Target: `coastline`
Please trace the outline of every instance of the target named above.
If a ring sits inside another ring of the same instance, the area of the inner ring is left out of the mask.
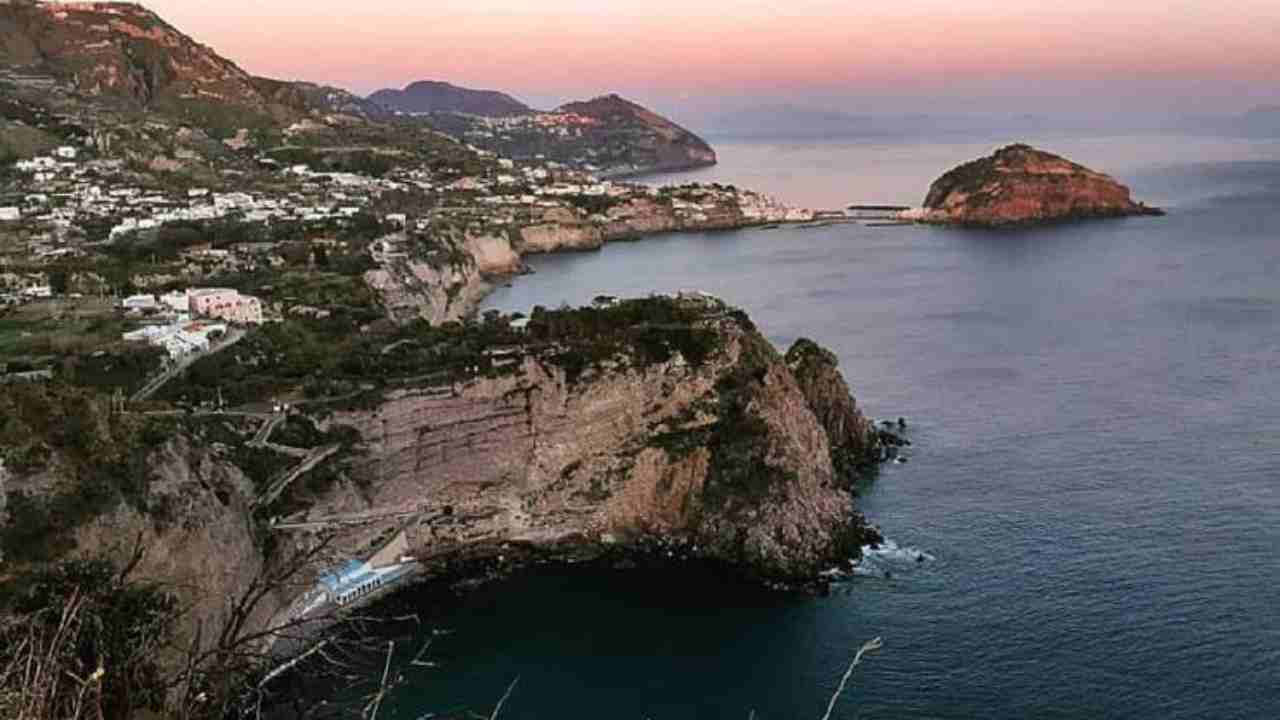
[[[698,170],[718,166],[718,160],[709,162],[701,161],[674,164],[667,166],[656,166],[647,168],[597,173],[597,177],[602,180],[633,180],[660,175]]]
[[[686,233],[727,233],[750,230],[770,231],[786,228],[817,229],[839,224],[857,224],[857,219],[839,220],[821,220],[812,218],[803,220],[771,219],[759,219],[743,220],[731,223],[711,223],[661,229],[619,233],[604,236],[599,245],[581,247],[577,246],[565,246],[543,251],[524,252],[514,251],[518,259],[518,269],[481,273],[478,284],[468,290],[460,304],[459,318],[473,318],[477,316],[485,301],[497,288],[513,282],[520,277],[533,274],[524,261],[528,255],[550,255],[600,252],[610,243],[640,242],[667,235]]]
[[[414,555],[413,566],[395,582],[318,620],[280,646],[273,644],[268,651],[276,668],[269,677],[287,672],[308,650],[363,610],[378,614],[378,608],[404,598],[408,593],[441,592],[455,595],[540,568],[661,569],[685,567],[704,568],[720,577],[753,584],[775,591],[822,595],[829,593],[833,580],[849,570],[840,563],[855,563],[868,538],[873,546],[882,536],[878,528],[867,523],[850,498],[847,518],[850,523],[850,541],[824,570],[787,577],[767,577],[757,568],[712,555],[692,536],[641,535],[624,540],[573,533],[543,540],[520,538],[483,540],[459,545],[446,545],[431,553]],[[596,248],[565,247],[544,254],[601,250],[607,242],[639,241],[677,232],[732,232],[755,229],[814,226],[813,221],[785,221],[752,219],[613,236]],[[466,295],[464,318],[476,318],[486,299],[501,285],[529,272],[487,273]],[[909,444],[899,436],[873,425],[873,433],[884,448]],[[856,471],[859,475],[876,472],[878,464],[897,455],[877,449],[875,459],[862,463]]]

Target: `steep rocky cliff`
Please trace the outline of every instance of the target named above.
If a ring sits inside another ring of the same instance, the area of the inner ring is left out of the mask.
[[[1129,189],[1110,177],[1046,152],[1021,144],[1000,148],[992,155],[962,165],[948,172],[932,184],[921,210],[907,212],[905,218],[931,223],[981,226],[997,226],[1093,218],[1164,214],[1157,209],[1132,201]]]
[[[785,355],[785,362],[796,378],[810,408],[827,433],[831,444],[833,465],[838,472],[852,473],[878,459],[879,437],[873,422],[862,414],[846,381],[838,369],[838,359],[835,354],[809,339],[801,338],[795,342]]]
[[[598,307],[536,312],[522,332],[500,317],[451,329],[441,363],[469,351],[460,367],[401,362],[446,337],[440,328],[423,329],[376,352],[387,378],[367,395],[331,399],[310,410],[317,423],[248,412],[184,415],[129,412],[87,390],[58,385],[24,386],[0,400],[0,540],[0,609],[25,586],[22,575],[73,558],[106,558],[128,567],[143,548],[130,577],[176,598],[173,634],[155,659],[165,673],[183,668],[188,648],[223,648],[229,626],[239,639],[302,617],[302,607],[314,608],[317,575],[368,553],[401,529],[426,578],[471,582],[536,562],[693,560],[727,567],[766,582],[791,586],[819,582],[822,571],[855,557],[861,545],[879,536],[854,508],[851,472],[876,454],[877,435],[858,411],[828,352],[803,340],[783,359],[741,312],[701,294],[606,303]],[[279,445],[291,441],[323,450],[337,428],[346,439],[341,455],[293,476],[315,451]],[[256,584],[291,567],[296,550],[322,550],[281,584]],[[263,597],[236,614],[237,599],[261,586]],[[201,684],[221,677],[215,664],[203,666]],[[224,660],[260,646],[255,642],[215,656]],[[334,620],[326,613],[308,621],[321,628]]]
[[[364,280],[378,295],[382,305],[391,319],[402,322],[420,318],[436,324],[460,319],[472,313],[489,289],[492,278],[509,276],[520,272],[524,267],[519,254],[505,235],[456,233],[452,234],[441,233],[433,237],[431,250],[391,254],[383,258],[379,267],[365,273]],[[403,232],[386,237],[382,242],[403,246],[412,243]]]
[[[448,512],[448,519],[412,530],[416,555],[447,565],[460,557],[514,556],[518,548],[559,549],[579,557],[658,543],[700,558],[722,561],[765,578],[805,579],[856,553],[865,532],[833,457],[866,456],[877,441],[850,400],[827,396],[843,387],[831,363],[794,372],[742,314],[708,298],[694,299],[633,301],[619,307],[535,316],[529,328],[531,347],[494,349],[510,360],[505,373],[444,387],[425,387],[395,391],[374,409],[339,413],[334,420],[360,428],[368,451],[355,470],[367,482],[363,491],[339,490],[293,521],[344,516],[383,518],[353,532],[348,542],[358,548],[382,536],[408,513],[429,517]]]

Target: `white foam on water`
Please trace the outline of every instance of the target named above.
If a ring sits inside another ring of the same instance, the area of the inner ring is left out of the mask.
[[[923,550],[913,547],[902,547],[889,538],[874,547],[869,545],[861,547],[862,559],[852,564],[851,572],[853,576],[872,577],[884,577],[902,569],[927,564],[936,560],[935,556]]]

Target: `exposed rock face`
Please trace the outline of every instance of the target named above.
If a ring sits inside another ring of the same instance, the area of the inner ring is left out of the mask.
[[[508,238],[489,235],[471,236],[464,241],[464,248],[475,260],[477,270],[483,275],[508,275],[517,273],[524,267],[519,254],[514,250]]]
[[[733,202],[694,212],[678,212],[672,204],[641,197],[609,208],[604,214],[589,215],[584,211],[566,207],[549,208],[508,236],[490,234],[457,238],[443,232],[432,237],[442,250],[433,259],[404,257],[384,262],[380,268],[365,272],[365,280],[380,297],[392,320],[401,321],[422,318],[435,324],[459,319],[472,313],[495,279],[525,271],[522,255],[597,250],[609,241],[626,240],[660,232],[731,229],[783,220],[779,217],[762,212]],[[391,237],[404,242],[403,232]]]
[[[1163,214],[1160,210],[1132,201],[1129,189],[1110,177],[1027,145],[1017,144],[1002,148],[990,156],[961,165],[940,177],[930,188],[922,210],[907,212],[905,218],[932,223],[983,226],[996,226],[1108,217]]]
[[[820,419],[807,396],[844,387],[819,370],[806,367],[804,383],[741,314],[715,304],[692,327],[714,333],[716,350],[698,364],[677,354],[666,361],[647,364],[622,359],[575,377],[552,360],[526,355],[513,373],[453,387],[402,391],[374,410],[340,414],[334,420],[360,428],[369,451],[359,470],[370,482],[365,496],[340,491],[310,512],[318,517],[358,513],[376,516],[448,508],[449,519],[414,531],[415,553],[444,564],[460,556],[498,556],[520,547],[567,547],[580,556],[654,542],[675,544],[697,557],[727,562],[766,578],[804,579],[856,553],[864,529],[831,459],[833,455],[862,449],[862,418],[835,398],[825,399]],[[357,547],[386,532],[392,524],[375,522],[349,539]]]
[[[605,243],[605,236],[602,228],[565,209],[557,208],[545,212],[539,222],[521,228],[517,245],[517,250],[522,253],[547,253],[561,251],[574,251],[599,249]]]
[[[671,205],[648,199],[635,199],[611,208],[604,214],[587,218],[560,208],[547,211],[539,221],[521,229],[516,248],[520,253],[542,253],[598,249],[608,242],[667,232],[733,229],[760,223],[745,215],[742,208],[728,205],[694,216],[677,214]]]
[[[717,161],[716,153],[705,141],[691,132],[647,109],[614,94],[586,101],[569,103],[558,108],[557,112],[572,113],[597,120],[610,132],[626,132],[635,145],[635,151],[647,171],[670,171],[714,165]]]
[[[444,246],[439,258],[432,259],[407,257],[388,259],[379,268],[365,272],[364,280],[378,295],[390,319],[400,322],[421,318],[433,324],[457,320],[470,314],[489,290],[488,277],[516,275],[524,266],[518,254],[506,236],[484,235],[455,238],[440,235],[436,240]]]
[[[386,89],[378,91],[369,96],[369,100],[393,111],[408,113],[422,113],[447,112],[494,117],[525,114],[532,112],[530,108],[507,94],[488,90],[475,90],[456,86],[446,82],[430,81],[413,82],[402,90]]]
[[[786,363],[796,378],[811,409],[831,440],[833,463],[838,470],[849,472],[873,462],[878,458],[878,437],[873,423],[861,413],[845,380],[838,370],[838,360],[834,354],[810,340],[802,338],[796,341],[785,356]]]

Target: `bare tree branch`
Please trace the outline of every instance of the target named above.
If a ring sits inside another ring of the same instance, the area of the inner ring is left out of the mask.
[[[836,704],[840,696],[843,692],[855,668],[861,661],[864,655],[879,650],[883,645],[880,638],[878,637],[863,644],[856,654],[853,660],[844,674],[837,689],[831,697],[822,720],[829,720]]]

